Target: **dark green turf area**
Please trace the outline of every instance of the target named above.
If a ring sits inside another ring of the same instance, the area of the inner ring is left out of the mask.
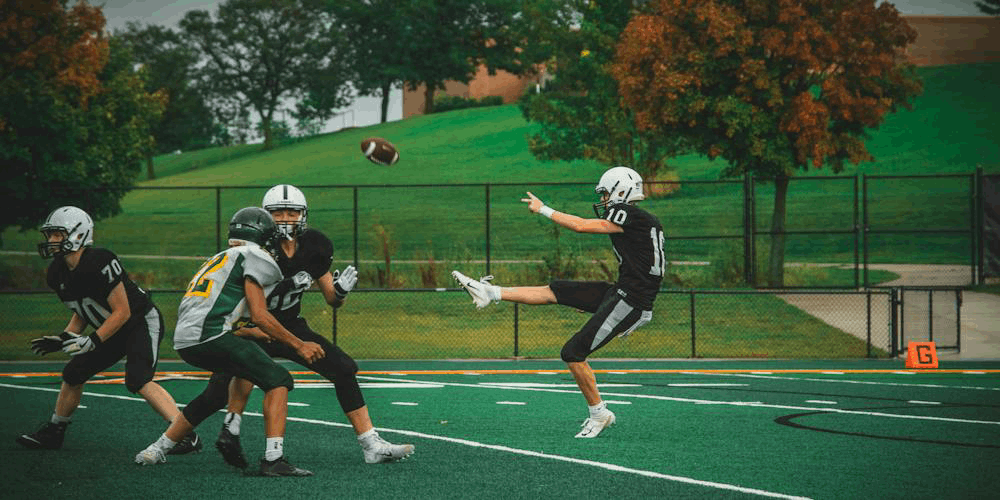
[[[5,498],[135,498],[140,491],[143,498],[309,498],[331,494],[354,498],[759,498],[752,490],[813,498],[988,498],[995,487],[993,472],[1000,468],[1000,373],[763,373],[769,370],[895,370],[903,367],[899,361],[593,361],[596,370],[671,369],[680,373],[597,373],[599,384],[611,384],[601,390],[619,422],[594,440],[572,439],[587,411],[568,374],[373,374],[371,370],[556,370],[565,366],[555,360],[412,362],[361,361],[361,382],[428,382],[437,387],[367,387],[363,389],[373,420],[389,441],[414,443],[416,454],[397,464],[366,465],[330,388],[312,388],[300,381],[289,400],[309,406],[290,406],[285,450],[293,462],[317,473],[309,479],[248,478],[225,466],[211,445],[223,415],[212,416],[200,430],[210,446],[200,454],[168,458],[168,463],[144,468],[130,464],[134,454],[157,437],[166,425],[143,402],[86,395],[71,425],[64,450],[42,452],[22,449],[12,441],[19,432],[29,431],[49,414],[56,394],[33,389],[58,387],[57,378],[0,378],[1,424],[9,433],[5,454],[8,477]],[[249,458],[259,456],[263,447],[262,420],[256,412],[246,414],[242,435]],[[204,381],[168,380],[161,383],[181,402],[189,401],[204,385]],[[0,372],[56,370],[55,363],[2,363]],[[1000,370],[999,362],[942,362],[942,369]],[[88,393],[128,396],[122,385],[87,385]],[[704,373],[695,370],[749,369],[758,373]],[[160,371],[186,370],[184,364],[162,363]],[[260,392],[255,390],[248,410],[259,412]],[[502,389],[482,384],[536,384]]]

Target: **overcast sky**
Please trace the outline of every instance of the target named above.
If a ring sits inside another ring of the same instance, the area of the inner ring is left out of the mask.
[[[222,0],[178,0],[171,2],[167,0],[89,0],[92,5],[102,5],[110,29],[121,28],[128,21],[160,24],[175,27],[186,11],[195,9],[212,10]],[[971,16],[982,15],[974,5],[975,0],[899,0],[893,2],[903,15],[927,15]]]
[[[132,21],[144,24],[158,24],[175,28],[188,10],[209,10],[214,12],[215,8],[223,0],[178,0],[171,2],[167,0],[90,0],[89,4],[102,6],[109,31],[124,28],[127,22]],[[899,0],[893,2],[903,15],[913,15],[977,16],[982,15],[975,6],[975,0]],[[359,98],[349,110],[353,111],[329,122],[324,131],[336,130],[346,125],[364,126],[378,123],[380,100],[373,98]],[[402,97],[400,91],[392,91],[391,96],[389,114],[390,121],[402,119]]]

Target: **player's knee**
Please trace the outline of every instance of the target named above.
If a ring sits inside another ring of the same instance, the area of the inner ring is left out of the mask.
[[[67,385],[74,386],[78,386],[86,382],[87,378],[86,375],[77,370],[73,369],[69,363],[64,368],[62,374],[62,379]]]
[[[126,388],[129,392],[133,394],[137,394],[145,385],[151,381],[151,379],[131,379],[126,376],[125,384]]]
[[[563,347],[561,351],[561,359],[565,362],[580,362],[585,361],[588,353],[579,348],[576,344],[569,340]]]

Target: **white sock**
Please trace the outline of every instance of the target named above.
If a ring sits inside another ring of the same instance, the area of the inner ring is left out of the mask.
[[[283,456],[283,437],[270,437],[266,439],[265,460],[272,461],[279,459]]]
[[[240,433],[241,415],[236,413],[227,413],[224,421],[227,429],[231,434],[235,435],[239,435]]]
[[[165,433],[153,444],[157,447],[164,453],[165,453],[172,449],[176,446],[177,442],[170,440]]]
[[[376,438],[378,438],[378,433],[373,428],[357,436],[357,438],[362,447],[366,449],[370,447],[373,443]]]
[[[71,419],[70,417],[64,417],[54,414],[53,414],[50,420],[51,423],[56,424],[64,423],[68,423],[72,420]]]
[[[501,301],[501,287],[494,285],[486,285],[485,288],[488,296],[491,301],[497,301],[497,302]]]
[[[602,414],[606,411],[606,403],[602,401],[595,405],[588,405],[589,411],[591,417],[596,417]]]

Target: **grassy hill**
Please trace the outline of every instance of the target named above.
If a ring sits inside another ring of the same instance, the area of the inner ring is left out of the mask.
[[[408,265],[398,260],[484,260],[488,241],[491,260],[543,259],[549,268],[577,265],[573,259],[610,258],[605,239],[554,231],[548,222],[529,216],[519,199],[527,189],[561,210],[586,216],[595,198],[591,188],[606,166],[590,161],[541,163],[528,152],[526,137],[534,130],[513,105],[448,112],[314,137],[262,153],[254,144],[157,157],[158,179],[143,182],[123,200],[123,214],[98,223],[97,241],[121,254],[203,256],[214,253],[222,240],[216,229],[216,186],[228,186],[218,192],[219,217],[223,222],[239,207],[258,204],[265,189],[278,182],[302,186],[310,201],[310,224],[330,234],[338,248],[338,260],[383,260],[388,252],[398,271]],[[822,230],[827,234],[791,235],[788,239],[788,259],[809,262],[854,262],[854,175],[969,174],[980,164],[990,171],[1000,171],[1000,127],[993,117],[1000,101],[1000,63],[921,68],[926,88],[912,110],[894,114],[873,134],[868,147],[877,160],[851,168],[838,179],[816,179],[834,174],[825,168],[802,173],[793,183],[789,193],[788,230]],[[742,233],[742,185],[737,181],[715,183],[724,164],[693,155],[670,160],[683,184],[672,196],[643,202],[665,222],[672,260],[719,260],[731,257]],[[870,180],[869,216],[873,229],[969,229],[969,177]],[[872,262],[968,263],[968,234],[914,235],[871,235]],[[373,165],[361,156],[358,143],[367,136],[385,136],[401,149],[402,160],[392,168]],[[6,231],[3,250],[33,252],[38,233]],[[772,193],[767,183],[757,186],[757,229],[768,230]],[[152,277],[169,271],[170,264],[142,262]],[[354,220],[354,189],[357,185],[357,227]],[[759,236],[760,254],[766,249],[767,236]],[[488,193],[481,183],[516,184],[490,186]],[[567,186],[544,185],[553,182],[573,182]],[[376,280],[378,276],[362,274],[362,279]],[[421,286],[413,277],[406,285]],[[490,229],[486,231],[487,199]],[[701,238],[723,235],[731,239]]]

